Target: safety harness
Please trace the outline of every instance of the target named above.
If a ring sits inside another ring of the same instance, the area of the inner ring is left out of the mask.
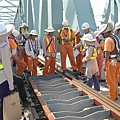
[[[110,53],[110,58],[116,58],[120,56],[120,40],[118,36],[116,35],[112,35],[112,34],[108,37],[110,37],[114,40],[115,46],[114,50]]]
[[[46,40],[46,48],[48,49],[46,49],[49,53],[54,51],[55,53],[56,51],[56,40],[54,36],[51,40],[47,37],[49,36],[45,36]]]

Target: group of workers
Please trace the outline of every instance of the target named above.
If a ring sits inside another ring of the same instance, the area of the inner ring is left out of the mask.
[[[120,78],[120,23],[116,23],[115,30],[111,22],[101,25],[98,30],[99,31],[93,32],[91,31],[90,26],[87,22],[83,23],[82,28],[80,28],[84,31],[84,35],[80,35],[80,31],[71,29],[69,26],[69,22],[66,20],[62,22],[63,28],[59,29],[57,34],[58,35],[54,36],[55,29],[51,26],[44,30],[45,35],[43,38],[42,45],[45,61],[45,65],[43,71],[43,76],[53,75],[55,71],[56,57],[57,52],[56,45],[58,39],[60,47],[61,66],[62,72],[65,73],[66,71],[66,58],[68,54],[68,56],[75,76],[82,75],[86,74],[87,78],[87,85],[91,87],[94,82],[94,89],[100,92],[100,87],[99,82],[101,79],[101,72],[103,67],[105,72],[106,78],[106,82],[109,88],[108,97],[114,101],[118,99],[118,78]],[[26,23],[22,23],[20,27],[20,31],[15,30],[13,25],[2,23],[0,23],[0,120],[4,119],[3,118],[3,98],[8,95],[11,94],[14,87],[13,83],[17,85],[20,97],[23,103],[27,103],[26,95],[23,81],[17,76],[21,76],[23,72],[31,73],[33,76],[37,76],[37,72],[38,58],[40,47],[39,41],[36,39],[38,35],[36,30],[32,30],[28,34],[29,27]],[[14,74],[11,66],[16,67],[16,73]],[[83,63],[85,64],[86,70],[82,70]],[[116,35],[113,34],[114,30],[118,34]],[[76,49],[79,53],[75,56]]]
[[[22,23],[21,27],[20,25],[20,31],[16,30],[12,24],[4,23],[0,23],[0,120],[3,120],[3,101],[4,97],[9,95],[13,93],[15,90],[15,86],[13,85],[16,85],[18,90],[21,101],[23,106],[26,106],[31,103],[27,100],[26,90],[25,92],[24,82],[22,77],[23,73],[24,73],[29,76],[32,74],[32,76],[37,76],[37,69],[39,50],[40,48],[39,41],[35,38],[39,36],[38,35],[35,29],[30,31],[32,32],[28,33],[29,26],[25,23]],[[11,68],[16,68],[16,70],[15,71]]]
[[[43,71],[43,76],[54,74],[55,70],[56,56],[56,40],[60,41],[59,42],[60,48],[61,68],[63,73],[67,72],[66,71],[66,59],[67,55],[68,55],[71,65],[73,72],[77,77],[78,73],[80,75],[86,74],[87,78],[87,82],[86,84],[91,87],[92,87],[94,82],[94,89],[100,92],[100,86],[99,84],[101,80],[101,75],[102,69],[104,70],[106,79],[106,82],[108,86],[109,91],[108,92],[108,98],[109,98],[114,101],[118,99],[118,80],[120,77],[120,22],[116,23],[115,27],[115,31],[113,26],[114,25],[110,22],[106,24],[102,24],[97,31],[93,32],[91,31],[90,26],[87,22],[83,23],[82,28],[80,28],[84,31],[84,35],[80,35],[80,31],[76,30],[72,30],[69,26],[69,22],[66,20],[62,22],[63,28],[59,29],[57,35],[55,36],[53,35],[55,30],[52,26],[50,26],[46,29],[44,31],[46,35],[43,39],[42,47],[43,49],[45,60],[45,65]],[[86,70],[82,69],[83,63],[85,64],[86,68]],[[76,48],[79,52],[76,57],[75,54]]]

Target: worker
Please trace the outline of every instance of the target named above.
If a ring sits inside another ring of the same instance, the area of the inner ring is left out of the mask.
[[[79,53],[76,57],[77,68],[80,75],[83,75],[84,71],[85,72],[82,68],[83,62],[82,64],[82,60],[84,56],[84,55],[81,54],[82,51],[84,46],[82,44],[77,48],[80,53]],[[81,41],[82,36],[78,30],[76,30],[74,31],[76,36],[74,42],[74,49],[76,49],[75,45],[83,41]]]
[[[86,69],[87,83],[86,83],[89,87],[93,87],[92,86],[94,82],[94,89],[98,91],[100,91],[100,88],[98,80],[96,76],[97,72],[99,71],[98,69],[97,60],[96,62],[97,52],[95,47],[95,43],[96,39],[95,40],[91,34],[86,34],[83,39],[82,37],[81,40],[84,40],[85,44],[87,47],[86,54],[84,58],[83,57],[82,62],[85,62],[86,64]]]
[[[72,68],[75,75],[77,78],[77,66],[75,62],[73,51],[72,41],[75,40],[75,34],[73,30],[69,27],[69,22],[66,20],[65,20],[62,22],[63,28],[59,30],[58,29],[57,38],[59,41],[60,45],[60,49],[61,63],[61,67],[64,74],[66,70],[66,59],[67,55],[68,55]]]
[[[104,54],[103,55],[104,47],[104,40],[105,42],[103,35],[101,34],[97,36],[96,37],[98,43],[97,50],[97,59],[96,57],[97,61],[97,62],[99,70],[99,75],[98,73],[97,77],[100,83],[102,80],[101,79],[101,75],[103,66]],[[96,30],[96,35],[97,35],[99,31],[97,31]],[[99,27],[99,30],[100,30],[102,25]]]
[[[83,38],[84,36],[84,35],[89,33],[90,34],[92,35],[95,40],[96,38],[96,36],[94,32],[90,29],[90,25],[86,22],[85,21],[82,25],[81,29],[85,32],[84,33]],[[99,45],[96,39],[95,43],[95,47],[98,47]],[[83,52],[84,54],[84,49]],[[84,45],[84,47],[85,47],[85,46]]]
[[[119,38],[120,41],[120,22],[117,22],[115,25],[115,31]],[[120,68],[119,66],[118,75],[118,83],[120,86]]]
[[[26,23],[22,23],[22,25],[20,27],[20,33],[17,39],[19,44],[19,48],[21,52],[21,58],[23,59],[26,64],[27,65],[28,65],[27,60],[27,56],[25,50],[25,44],[27,40],[28,33],[29,27]]]
[[[13,29],[13,25],[5,25],[2,23],[0,23],[0,120],[3,120],[3,98],[8,95],[12,93],[10,92],[14,89],[13,82],[12,67],[11,69],[10,56],[9,47],[7,43],[4,41],[6,41],[6,37],[9,36],[9,33],[10,35]]]
[[[39,41],[35,39],[39,36],[38,35],[36,30],[31,30],[31,31],[28,36],[29,38],[26,42],[25,47],[25,51],[27,55],[28,63],[28,70],[32,72],[32,76],[37,76],[37,72],[38,58],[40,46]]]
[[[55,70],[56,56],[56,39],[54,35],[53,37],[53,35],[55,31],[53,27],[51,26],[48,27],[48,28],[43,31],[47,33],[47,34],[43,39],[42,46],[45,59],[45,65],[43,71],[43,76],[51,75],[54,74]]]
[[[8,40],[8,42],[10,46],[12,56],[11,57],[11,62],[15,61],[13,62],[15,63],[16,61],[17,67],[17,73],[15,73],[19,76],[23,75],[22,74],[26,69],[27,65],[26,64],[21,57],[20,50],[19,51],[19,46],[16,39],[19,34],[20,33],[16,30],[12,30],[14,31],[9,35]]]
[[[13,74],[13,77],[14,83],[17,87],[21,101],[22,101],[22,105],[25,106],[29,105],[31,103],[27,100],[27,96],[25,91],[23,79],[19,76],[16,76],[19,75],[20,75],[25,71],[26,67],[26,63],[22,60],[20,59],[18,53],[17,49],[18,47],[15,41],[15,35],[17,38],[18,33],[19,35],[18,31],[14,30],[12,32],[8,37],[8,42],[10,50],[11,58],[10,57],[11,63],[12,65],[12,61],[15,60],[15,62],[16,62],[18,66],[16,67],[18,67],[17,72],[17,75],[16,74]]]
[[[110,98],[110,99],[115,101],[116,100],[118,99],[118,88],[117,75],[117,71],[120,65],[120,62],[118,62],[119,57],[117,57],[118,52],[120,48],[119,40],[112,34],[114,29],[113,25],[110,21],[109,23],[105,24],[101,30],[99,31],[98,35],[101,34],[106,38],[105,41],[104,49],[105,55],[105,61],[104,66],[103,66],[105,71],[106,77],[106,82],[109,90],[108,93],[108,98]]]
[[[89,33],[90,34],[92,35],[95,40],[96,36],[94,33],[94,32],[91,31],[89,23],[85,22],[81,25],[83,26],[81,28],[84,32],[83,38],[84,36],[84,35]]]

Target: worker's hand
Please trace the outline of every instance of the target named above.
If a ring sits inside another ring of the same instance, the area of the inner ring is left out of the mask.
[[[65,42],[69,42],[71,41],[67,38],[69,37],[64,37]]]
[[[83,49],[81,53],[81,55],[85,55],[86,51],[86,49]]]
[[[104,62],[103,63],[103,70],[106,71],[106,66]]]
[[[74,49],[77,49],[79,46],[79,44],[76,44],[74,47]]]
[[[84,57],[82,60],[83,63],[86,61]]]
[[[111,60],[111,64],[112,66],[116,66],[117,60]]]

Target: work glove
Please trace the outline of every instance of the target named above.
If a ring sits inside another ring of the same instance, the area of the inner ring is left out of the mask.
[[[116,66],[117,60],[111,60],[111,63],[109,63],[113,66]]]

